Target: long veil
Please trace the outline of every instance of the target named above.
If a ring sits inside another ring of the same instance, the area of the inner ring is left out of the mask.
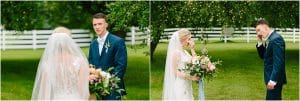
[[[175,51],[183,51],[182,44],[180,42],[178,32],[174,32],[169,42],[168,48],[166,61],[165,68],[164,80],[163,91],[163,100],[171,100],[175,98],[174,88],[173,84],[174,85],[176,78],[172,65],[173,65],[173,61],[172,59]]]
[[[84,99],[88,99],[89,95],[88,82],[88,77],[89,73],[88,62],[84,54],[79,47],[71,37],[69,34],[63,33],[53,33],[49,38],[42,57],[39,63],[37,71],[33,90],[32,95],[32,100],[50,100],[54,98],[58,94],[72,94],[79,95],[75,98]]]

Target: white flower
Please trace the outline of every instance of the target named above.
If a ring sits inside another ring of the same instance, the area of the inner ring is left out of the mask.
[[[199,60],[196,58],[192,58],[192,64],[195,64],[193,65],[198,64],[199,64]]]
[[[110,44],[109,39],[108,41],[105,45],[106,49],[106,54],[108,52],[108,48],[110,48]]]
[[[201,59],[201,64],[203,65],[207,65],[210,61],[210,59],[208,57],[204,56],[202,56]]]
[[[109,73],[102,71],[100,73],[104,79],[104,87],[108,87],[109,81],[111,77],[110,73]]]

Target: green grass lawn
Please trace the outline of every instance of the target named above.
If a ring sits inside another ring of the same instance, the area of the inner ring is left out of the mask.
[[[37,50],[11,50],[1,51],[1,100],[30,100],[36,72],[39,61],[44,49],[39,49]],[[127,96],[124,96],[123,99],[130,100],[145,100],[149,99],[149,58],[143,53],[148,51],[149,48],[146,46],[143,47],[139,46],[133,49],[128,46],[127,48],[128,54],[128,63],[126,72],[124,80],[125,80],[125,84],[127,92]],[[88,52],[88,48],[82,48],[87,56]]]
[[[263,79],[263,60],[259,59],[255,46],[256,43],[252,42],[251,43],[231,42],[227,43],[219,42],[209,42],[206,46],[209,51],[209,55],[215,60],[219,59],[223,61],[221,66],[217,67],[218,71],[217,77],[211,81],[205,82],[205,93],[206,99],[211,100],[264,100],[266,91]],[[299,43],[292,43],[286,42],[286,71],[288,83],[283,88],[283,100],[295,100],[299,99]],[[160,43],[157,47],[156,51],[154,54],[154,60],[151,64],[151,88],[150,99],[154,100],[158,100],[162,99],[163,82],[165,61],[167,49],[167,43]],[[198,99],[197,93],[198,95],[197,82],[193,83],[194,93],[194,98]],[[200,49],[204,47],[198,41],[196,45],[197,53],[200,53]]]

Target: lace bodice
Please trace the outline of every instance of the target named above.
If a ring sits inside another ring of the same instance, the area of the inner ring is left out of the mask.
[[[59,33],[54,33],[49,37],[43,54],[40,60],[37,71],[31,99],[34,100],[61,100],[65,99],[72,100],[79,100],[83,99],[87,100],[89,95],[88,84],[88,79],[89,71],[88,62],[84,53],[68,33],[61,33],[57,32]]]
[[[185,51],[180,51],[180,59],[178,63],[177,69],[181,69],[185,68],[186,63],[191,62],[191,58],[192,58],[190,54],[186,51],[184,50]]]
[[[78,58],[76,58],[71,61],[67,61],[70,62],[71,62],[72,66],[64,66],[63,64],[59,64],[59,65],[56,71],[52,71],[55,72],[56,72],[57,75],[54,75],[55,77],[54,81],[52,85],[54,93],[54,98],[60,96],[74,95],[78,95],[78,87],[77,89],[78,83],[78,78],[80,67],[80,59]]]

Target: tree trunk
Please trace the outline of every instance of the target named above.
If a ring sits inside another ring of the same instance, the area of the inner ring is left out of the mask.
[[[150,50],[150,58],[152,63],[153,61],[153,60],[154,56],[153,58],[154,52],[159,42],[157,42],[151,41]]]

